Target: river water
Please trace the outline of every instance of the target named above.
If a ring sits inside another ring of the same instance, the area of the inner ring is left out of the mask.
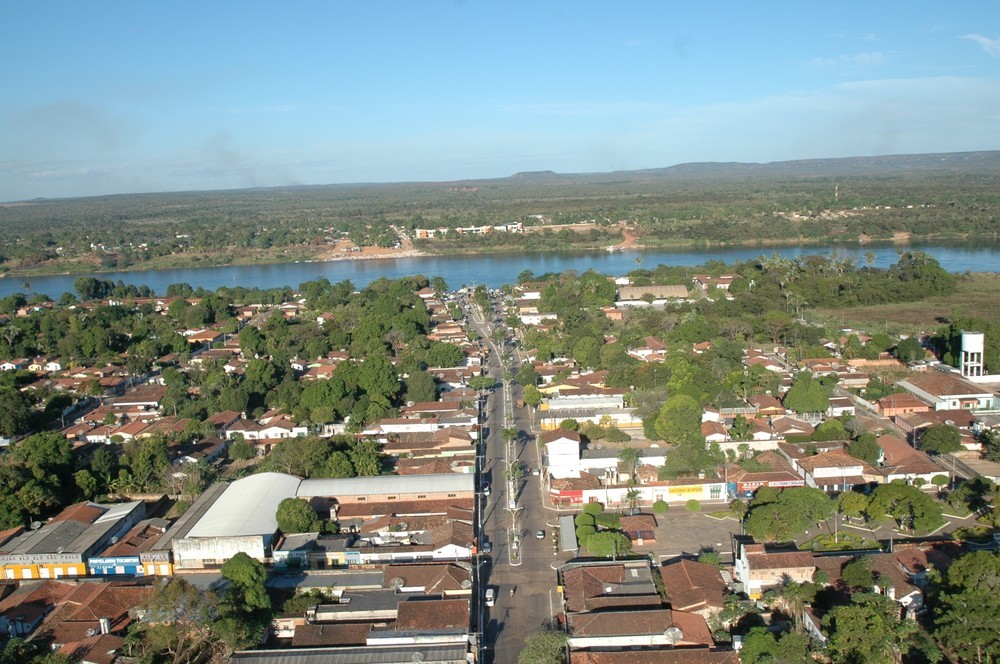
[[[267,265],[209,267],[202,268],[98,273],[90,275],[101,279],[148,286],[156,293],[163,294],[169,285],[181,282],[211,290],[224,286],[268,288],[285,286],[296,287],[303,282],[324,277],[335,283],[346,279],[361,288],[382,276],[391,279],[418,274],[443,277],[450,288],[483,284],[493,287],[515,282],[518,274],[529,269],[537,275],[568,270],[583,272],[589,268],[606,275],[621,275],[639,268],[652,269],[660,264],[695,267],[710,261],[737,262],[775,254],[790,258],[816,254],[826,255],[836,253],[862,266],[867,263],[866,253],[872,251],[874,267],[886,267],[898,261],[897,246],[891,244],[865,245],[757,247],[720,247],[691,249],[572,252],[463,256],[427,256],[393,259],[347,260],[324,262],[298,262]],[[915,244],[911,247],[928,253],[950,272],[1000,272],[1000,243],[987,242]],[[28,291],[57,299],[65,292],[73,292],[73,282],[82,275],[67,275],[1,278],[0,297],[25,291],[25,281],[29,284]]]

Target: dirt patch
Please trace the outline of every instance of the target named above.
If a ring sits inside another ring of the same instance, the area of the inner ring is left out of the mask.
[[[875,330],[885,329],[889,332],[899,332],[932,331],[955,316],[976,316],[996,321],[1000,319],[1000,313],[996,308],[996,303],[1000,298],[1000,274],[977,273],[961,278],[954,293],[948,296],[932,297],[916,302],[898,303],[841,309],[821,309],[814,312],[827,323]]]

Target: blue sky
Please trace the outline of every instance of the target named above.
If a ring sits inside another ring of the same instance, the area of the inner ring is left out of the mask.
[[[1000,149],[1000,2],[972,0],[948,7],[940,1],[807,3],[797,2],[490,2],[480,1],[332,2],[59,2],[4,2],[0,47],[0,200],[138,192],[355,182],[428,181],[505,176],[521,171],[587,172],[658,167],[693,161],[751,161]]]

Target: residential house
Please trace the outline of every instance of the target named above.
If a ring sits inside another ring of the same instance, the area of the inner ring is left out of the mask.
[[[796,472],[804,478],[806,485],[833,493],[848,491],[855,487],[882,480],[882,476],[876,469],[863,461],[850,456],[843,448],[820,451],[815,454],[803,454],[797,451],[803,448],[803,444],[779,443],[779,450],[788,458]]]
[[[728,588],[718,568],[714,565],[684,559],[664,566],[659,570],[671,607],[678,610],[699,614],[707,619],[716,615],[723,610]]]
[[[618,298],[614,305],[618,308],[627,307],[651,307],[661,308],[670,301],[689,299],[689,291],[685,285],[651,286],[620,286],[618,290]]]
[[[742,498],[751,498],[756,490],[763,486],[778,488],[805,486],[805,481],[793,468],[785,457],[774,451],[764,451],[753,458],[757,463],[765,466],[767,470],[748,470],[736,464],[728,465],[725,472],[726,481],[731,495]]]
[[[925,488],[930,490],[937,488],[931,483],[934,477],[940,475],[948,477],[949,473],[936,464],[922,451],[916,449],[904,440],[898,437],[889,434],[878,437],[876,441],[881,451],[879,465],[885,476],[884,482],[888,483],[898,479],[912,484],[915,480],[921,480]]]
[[[920,413],[930,411],[930,405],[909,392],[904,393],[892,394],[883,397],[877,401],[877,406],[879,414],[883,416],[892,418],[897,416],[912,413]]]
[[[962,377],[956,373],[940,371],[929,371],[913,375],[904,380],[896,382],[896,384],[931,406],[933,410],[991,410],[996,408],[996,397],[993,392]]]
[[[734,565],[735,578],[742,584],[744,592],[752,599],[759,599],[765,590],[780,587],[790,581],[801,583],[811,582],[816,566],[811,553],[797,550],[767,550],[764,545],[738,541]]]

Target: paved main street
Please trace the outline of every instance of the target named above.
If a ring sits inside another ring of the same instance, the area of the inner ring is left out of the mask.
[[[513,419],[509,427],[518,430],[518,437],[512,447],[513,455],[509,456],[502,434],[507,397],[517,399],[520,390],[515,386],[509,395],[498,386],[490,393],[485,406],[487,431],[481,457],[482,481],[491,487],[490,496],[480,494],[482,537],[493,545],[491,555],[480,555],[480,587],[483,594],[487,588],[493,588],[496,595],[495,606],[483,608],[484,662],[514,662],[527,637],[543,628],[559,610],[553,567],[554,557],[549,516],[543,508],[539,495],[540,478],[527,474],[519,483],[512,511],[506,478],[508,466],[519,463],[526,467],[539,467],[539,460],[527,414],[523,408],[513,408]],[[490,340],[489,374],[501,381],[504,371],[499,357],[503,349],[491,341],[491,328],[475,307],[470,319],[483,338]],[[545,529],[545,539],[536,539],[534,532]],[[515,535],[520,546],[514,548]]]
[[[570,513],[553,507],[546,493],[544,477],[532,475],[529,469],[541,468],[540,451],[535,441],[538,431],[527,408],[515,406],[522,388],[512,381],[505,390],[502,378],[517,372],[517,353],[495,336],[495,312],[483,317],[475,306],[469,318],[491,350],[486,371],[499,381],[484,402],[485,433],[479,459],[483,486],[490,485],[489,496],[480,487],[481,541],[492,544],[492,552],[479,555],[477,626],[481,627],[484,662],[514,662],[528,637],[553,623],[560,610],[555,569],[573,557],[572,553],[556,553],[553,536],[560,515]],[[733,535],[741,533],[741,524],[728,513],[725,503],[701,505],[704,511],[686,512],[683,505],[672,505],[667,513],[657,514],[656,543],[634,546],[634,554],[647,555],[658,564],[681,558],[691,558],[708,549],[719,553],[725,563],[732,563]],[[830,519],[796,540],[800,544],[821,533],[848,532],[869,539],[903,541],[909,537],[885,525],[872,530],[862,524],[845,524],[843,520]],[[513,501],[508,494],[507,470],[515,464],[526,470],[516,487]],[[931,536],[941,537],[959,527],[973,523],[973,517],[955,518]],[[495,592],[495,605],[487,608],[483,600],[487,587]],[[518,436],[508,449],[503,429],[515,430]],[[501,353],[508,357],[506,368],[501,363]],[[534,533],[543,529],[544,537],[538,540]]]

